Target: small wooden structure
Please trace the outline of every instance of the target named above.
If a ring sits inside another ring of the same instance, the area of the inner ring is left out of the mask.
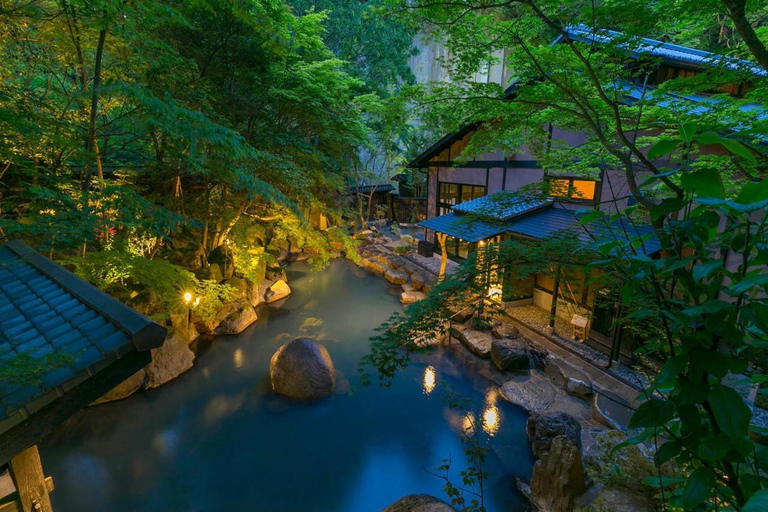
[[[0,380],[0,492],[0,512],[52,511],[49,494],[53,489],[53,480],[44,476],[37,444],[44,436],[81,409],[102,396],[151,362],[151,350],[161,347],[166,335],[166,329],[134,311],[18,241],[10,241],[0,249],[0,364],[28,356],[42,358],[49,354],[62,354],[64,361],[46,369],[35,378],[19,382]]]
[[[574,315],[571,321],[572,329],[572,335],[573,339],[584,342],[587,338],[587,331],[588,319],[582,316],[578,315]]]

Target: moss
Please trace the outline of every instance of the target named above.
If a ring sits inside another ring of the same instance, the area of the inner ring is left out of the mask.
[[[611,488],[626,489],[646,493],[651,490],[643,483],[645,478],[657,475],[657,471],[653,459],[653,450],[642,444],[624,447],[611,453],[614,447],[631,437],[633,433],[615,430],[610,430],[598,435],[585,457],[584,461],[586,469],[593,479],[607,487]]]

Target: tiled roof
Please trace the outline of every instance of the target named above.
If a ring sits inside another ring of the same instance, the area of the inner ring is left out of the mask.
[[[418,225],[472,243],[498,235],[506,231],[505,225],[500,223],[493,223],[485,222],[475,219],[470,219],[453,213],[449,213],[444,215],[432,218],[419,222]]]
[[[737,59],[702,50],[687,47],[648,38],[636,38],[626,45],[626,49],[637,54],[651,55],[673,62],[687,64],[697,67],[708,67],[723,66],[734,70],[741,69],[762,77],[768,76],[768,72],[751,62]],[[595,30],[591,27],[579,24],[565,28],[571,39],[589,43],[606,43],[611,41],[615,38],[624,37],[623,33],[610,30],[600,29]]]
[[[646,225],[628,224],[616,221],[607,226],[595,223],[587,226],[580,226],[576,212],[560,208],[549,207],[532,212],[528,215],[503,222],[486,222],[472,218],[464,218],[460,215],[452,213],[428,219],[419,223],[420,226],[453,236],[472,243],[504,233],[512,233],[535,239],[543,240],[571,232],[575,238],[584,243],[610,238],[626,239],[626,235],[647,237],[640,250],[649,255],[660,251],[660,245],[652,228]]]
[[[145,351],[162,346],[167,328],[154,323],[17,241],[11,241],[0,249],[0,364],[7,363],[24,354],[37,358],[56,353],[67,355],[70,363],[51,370],[37,378],[39,382],[23,385],[8,381],[0,381],[0,434],[24,419],[31,412],[55,400],[68,390],[104,369],[130,352]]]
[[[473,200],[462,203],[453,207],[454,211],[479,215],[490,219],[502,221],[511,219],[551,205],[552,201],[548,199],[543,199],[530,196],[523,196],[510,192],[499,192],[494,194],[483,196]]]

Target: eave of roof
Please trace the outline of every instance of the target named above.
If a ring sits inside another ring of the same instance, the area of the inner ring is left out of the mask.
[[[473,243],[505,233],[511,233],[533,239],[544,240],[563,235],[570,234],[583,244],[606,239],[626,240],[627,235],[643,237],[645,242],[637,249],[649,256],[660,251],[660,244],[652,228],[646,225],[630,224],[620,221],[615,221],[608,225],[593,224],[586,226],[580,226],[576,212],[560,208],[550,207],[533,211],[526,215],[522,215],[503,222],[489,222],[473,217],[468,217],[451,213],[422,221],[417,225],[430,229]]]
[[[462,138],[472,131],[477,129],[481,123],[476,122],[463,125],[456,132],[451,132],[445,135],[413,160],[406,165],[410,168],[421,168],[429,166],[429,161],[434,157],[438,155],[449,146]]]
[[[10,241],[0,249],[0,361],[11,361],[23,354],[40,357],[55,353],[69,356],[70,361],[39,376],[38,382],[23,385],[7,381],[0,382],[0,435],[15,426],[32,412],[58,400],[70,390],[110,367],[131,353],[143,353],[149,355],[150,350],[162,346],[168,329],[146,318],[18,241]]]
[[[751,62],[713,53],[706,51],[665,42],[649,38],[637,38],[633,43],[624,45],[629,54],[635,58],[641,55],[649,55],[661,58],[664,62],[700,69],[715,67],[722,65],[731,70],[742,70],[761,77],[768,77],[768,72],[755,64]],[[604,29],[596,29],[582,24],[565,27],[565,31],[570,39],[590,44],[609,42],[615,38],[625,36],[620,32]],[[562,36],[557,39],[556,43],[562,40]]]
[[[522,196],[513,192],[507,191],[502,191],[461,203],[453,207],[454,211],[467,214],[479,215],[486,218],[499,221],[504,221],[527,214],[540,209],[549,207],[553,204],[551,199],[544,199],[531,196]]]

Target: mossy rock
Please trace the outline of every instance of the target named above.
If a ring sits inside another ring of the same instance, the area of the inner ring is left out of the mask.
[[[243,298],[247,296],[248,290],[248,284],[245,279],[243,279],[236,277],[232,277],[228,279],[222,283],[231,286],[236,292],[238,297]]]
[[[590,447],[584,458],[585,467],[592,478],[609,488],[624,489],[647,494],[654,491],[644,484],[644,478],[658,476],[654,460],[654,449],[643,444],[631,445],[621,448],[611,453],[614,447],[635,435],[634,431],[608,430],[597,435],[594,442]],[[673,465],[666,464],[661,468],[664,473],[670,475],[676,471]]]
[[[195,272],[196,277],[200,280],[210,280],[214,281],[218,283],[222,281],[223,277],[221,269],[218,264],[210,264],[209,266],[201,269]]]

